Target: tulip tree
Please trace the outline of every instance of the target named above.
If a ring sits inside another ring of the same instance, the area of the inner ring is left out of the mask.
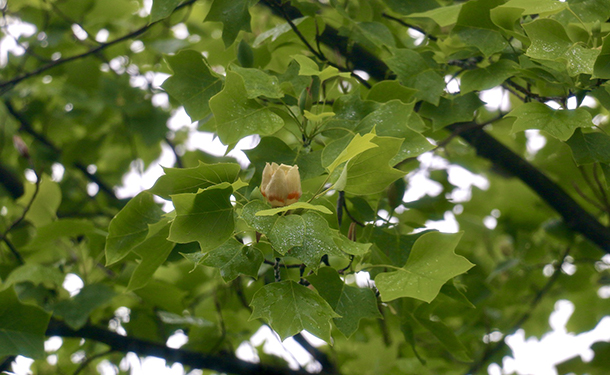
[[[548,319],[558,300],[569,300],[575,307],[566,329],[575,334],[592,330],[608,311],[610,183],[610,3],[606,0],[298,0],[1,0],[0,97],[0,370],[9,371],[17,355],[31,358],[34,374],[126,372],[126,353],[158,357],[204,373],[257,374],[478,374],[512,354],[504,339],[518,330],[538,339],[551,330]],[[235,354],[259,331],[266,327],[280,340],[294,339],[308,354],[311,367],[296,368],[258,345],[252,359]],[[174,155],[159,177],[127,199],[120,189],[128,172],[156,166],[163,150]],[[607,342],[593,344],[594,360],[586,363],[577,357],[557,365],[559,372],[603,374],[610,365]],[[253,143],[240,160],[197,143],[194,133],[209,132],[230,151],[247,138]],[[292,189],[296,193],[269,205],[266,195]],[[178,349],[166,342],[179,331],[188,341]],[[291,172],[275,180],[262,172],[269,163],[276,173]],[[59,337],[62,345],[44,345],[50,337]],[[440,220],[454,224],[437,230]]]

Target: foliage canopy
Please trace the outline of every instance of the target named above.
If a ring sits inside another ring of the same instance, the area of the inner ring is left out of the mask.
[[[8,371],[16,355],[30,356],[34,373],[96,373],[101,362],[117,369],[126,352],[158,356],[207,373],[264,374],[306,374],[258,348],[258,364],[236,358],[236,349],[266,324],[282,339],[292,337],[310,353],[318,371],[327,374],[462,374],[481,372],[511,352],[502,338],[524,328],[526,335],[540,337],[550,330],[548,318],[558,300],[569,299],[576,307],[567,328],[576,334],[594,328],[610,307],[610,300],[597,291],[607,290],[610,247],[610,136],[608,130],[610,99],[610,4],[605,0],[425,0],[230,0],[4,0],[0,0],[2,46],[14,46],[0,58],[0,368]],[[270,162],[298,165],[302,182],[301,202],[272,210],[259,191],[262,169]],[[164,149],[175,158],[151,187],[128,199],[118,189],[129,170],[154,166]],[[230,150],[246,138],[256,146],[245,151],[247,162],[192,146],[191,136],[197,131],[211,133]],[[607,343],[596,343],[590,364],[574,359],[559,365],[560,372],[602,374],[610,366]],[[458,233],[445,233],[429,228],[443,218],[456,221]],[[189,340],[180,350],[166,346],[167,339],[180,330]],[[424,176],[437,190],[409,199]],[[49,336],[61,336],[63,345],[45,353],[44,342]],[[70,294],[63,286],[66,280],[82,280],[82,288]],[[303,337],[302,329],[327,342],[316,348]],[[503,97],[504,105],[492,105],[488,89]],[[189,124],[175,124],[182,107],[190,118]],[[374,282],[356,282],[367,273]]]

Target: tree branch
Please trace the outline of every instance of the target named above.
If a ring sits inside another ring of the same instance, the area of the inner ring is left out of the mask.
[[[159,20],[145,25],[136,30],[116,39],[106,43],[103,43],[83,53],[50,62],[34,70],[25,73],[12,79],[0,83],[0,95],[9,90],[20,82],[35,76],[39,75],[48,70],[66,63],[81,59],[91,55],[96,54],[114,45],[138,36],[144,33],[153,26],[163,21],[163,19]],[[197,0],[188,0],[175,8],[174,12],[186,6],[193,4]]]
[[[610,229],[604,226],[594,217],[582,207],[558,185],[539,170],[480,128],[475,128],[461,132],[459,136],[476,149],[478,155],[487,159],[520,179],[535,192],[561,216],[570,229],[580,233],[599,247],[605,252],[610,254]],[[464,126],[469,126],[471,123],[461,123],[448,126],[447,129],[454,131]]]
[[[506,336],[513,334],[530,318],[534,310],[538,305],[542,299],[550,290],[561,274],[563,264],[570,251],[570,247],[568,246],[557,263],[556,267],[553,273],[542,289],[539,290],[530,302],[530,307],[505,333],[503,339],[497,342],[486,350],[482,357],[472,365],[465,375],[476,374],[487,362],[492,357],[503,349],[507,344],[505,340]]]
[[[17,111],[9,100],[4,100],[4,104],[8,111],[20,124],[20,131],[24,131],[30,135],[35,139],[47,147],[57,155],[61,155],[62,151],[43,135],[37,132],[25,117]],[[113,200],[118,201],[118,199],[110,186],[109,186],[97,176],[89,172],[86,166],[79,162],[74,162],[73,166],[84,174],[86,178],[95,183],[99,186],[100,190],[107,194]]]
[[[311,375],[305,371],[248,362],[241,360],[230,354],[220,354],[200,353],[187,350],[170,348],[162,344],[121,335],[95,326],[86,326],[78,330],[73,329],[60,321],[52,319],[46,331],[47,336],[71,337],[89,339],[106,344],[114,351],[125,353],[132,352],[142,356],[153,356],[163,358],[170,362],[177,362],[192,368],[213,370],[217,372],[245,375]],[[323,371],[319,374],[327,375],[338,374],[335,372]]]

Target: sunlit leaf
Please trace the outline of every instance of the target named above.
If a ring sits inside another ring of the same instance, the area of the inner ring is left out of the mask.
[[[383,301],[389,301],[402,297],[409,297],[418,299],[429,303],[437,296],[443,284],[452,278],[465,272],[474,266],[465,258],[455,254],[454,250],[463,234],[445,234],[438,232],[431,232],[423,235],[415,242],[405,266],[395,271],[378,274],[375,280]]]
[[[582,127],[589,127],[593,126],[591,116],[589,112],[582,108],[571,110],[555,110],[541,103],[535,102],[523,104],[511,111],[507,116],[517,118],[512,127],[512,132],[516,132],[531,129],[539,129],[562,141],[568,140],[576,129]]]

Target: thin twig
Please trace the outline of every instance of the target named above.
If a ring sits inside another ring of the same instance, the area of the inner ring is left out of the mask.
[[[530,302],[530,307],[505,333],[504,338],[514,333],[530,318],[534,310],[543,298],[550,290],[561,274],[563,264],[570,251],[571,247],[568,246],[557,263],[554,271],[544,286],[536,294]],[[472,365],[465,375],[474,375],[486,364],[489,359],[504,348],[507,344],[505,339],[499,341],[487,349],[482,357]]]
[[[83,370],[93,361],[97,359],[107,355],[113,352],[115,350],[110,349],[105,351],[91,356],[85,359],[74,372],[73,375],[77,375]]]
[[[382,13],[383,17],[399,23],[401,25],[415,30],[425,35],[426,37],[435,42],[439,39],[435,36],[427,32],[423,29],[418,26],[410,24],[399,18],[390,15],[386,13]]]
[[[141,27],[138,29],[111,41],[100,45],[80,54],[53,61],[36,69],[4,82],[0,82],[0,95],[3,94],[22,81],[41,74],[48,70],[72,61],[78,60],[97,53],[114,45],[138,36],[144,33],[153,26],[161,22],[163,20],[159,20]],[[192,4],[197,0],[188,0],[183,3],[174,9],[174,11]]]

